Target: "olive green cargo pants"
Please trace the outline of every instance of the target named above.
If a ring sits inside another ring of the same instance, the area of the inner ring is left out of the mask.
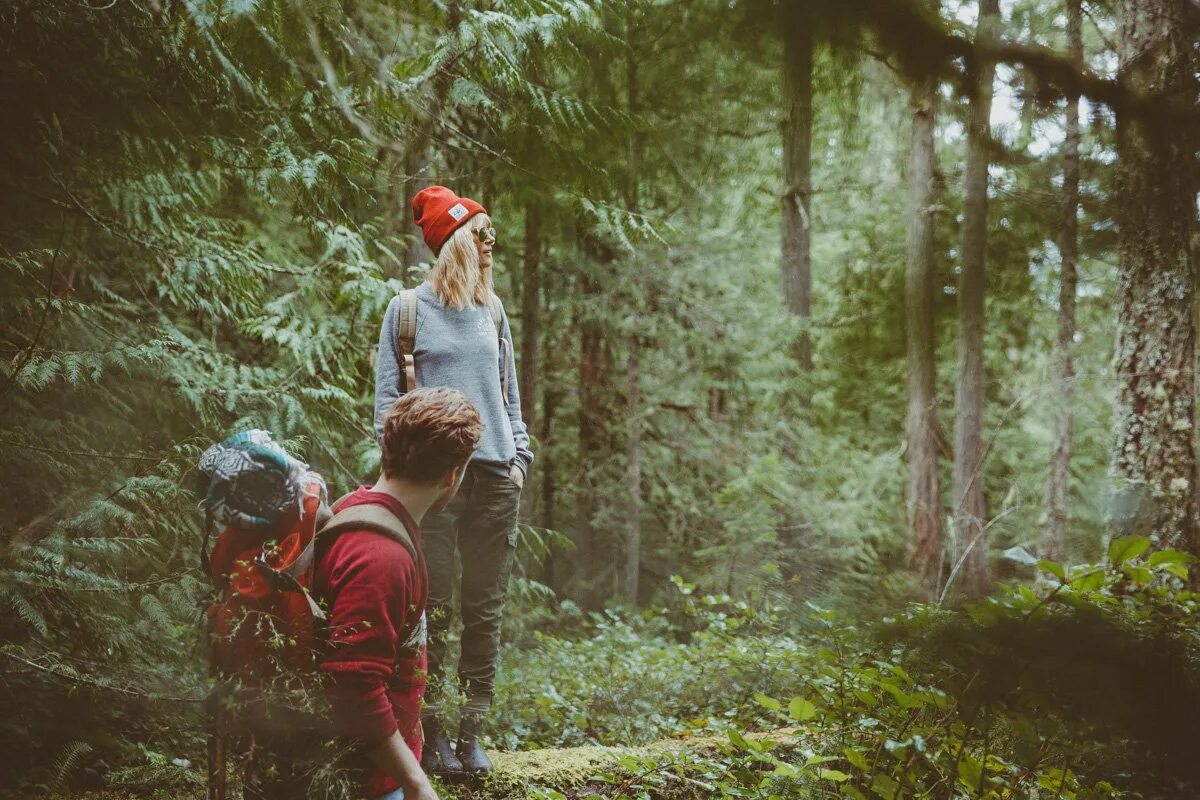
[[[472,463],[457,494],[444,511],[426,517],[422,524],[422,547],[427,563],[429,582],[427,613],[429,625],[428,653],[430,689],[423,717],[436,719],[441,711],[437,689],[446,666],[446,640],[451,621],[456,549],[461,561],[460,611],[463,627],[457,675],[467,701],[463,710],[460,734],[477,734],[493,698],[501,631],[502,610],[515,550],[521,489],[495,466]]]

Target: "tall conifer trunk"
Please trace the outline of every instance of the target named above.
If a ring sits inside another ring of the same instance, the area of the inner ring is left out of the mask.
[[[410,137],[405,149],[402,161],[404,175],[403,180],[403,208],[398,211],[404,221],[400,231],[406,238],[406,244],[401,255],[403,273],[400,278],[406,280],[408,268],[428,257],[420,228],[415,224],[412,203],[415,196],[428,182],[427,174],[429,165],[428,152],[428,141],[431,131],[430,127],[431,123],[427,122],[420,130]]]
[[[1125,0],[1119,80],[1133,91],[1154,101],[1152,110],[1120,108],[1117,120],[1120,278],[1116,367],[1120,383],[1113,469],[1121,490],[1120,521],[1128,533],[1153,534],[1160,546],[1176,546],[1200,555],[1197,525],[1195,430],[1195,267],[1190,243],[1195,224],[1195,146],[1189,126],[1160,113],[1170,104],[1183,109],[1194,109],[1196,94],[1195,30],[1189,23],[1196,13],[1187,0]]]
[[[784,104],[782,135],[784,188],[782,198],[781,233],[781,281],[786,308],[806,325],[811,315],[811,160],[814,44],[811,12],[807,4],[800,2],[784,3],[783,20],[783,57],[782,84]],[[810,371],[812,367],[812,341],[806,328],[794,344],[793,352],[802,370]]]
[[[542,245],[542,227],[541,210],[534,194],[525,203],[524,235],[522,261],[521,310],[521,351],[519,385],[522,404],[522,416],[530,432],[536,431],[537,383],[539,362],[541,319],[541,287],[540,264]],[[533,519],[534,505],[538,497],[536,489],[537,475],[532,471],[527,477],[525,496],[530,500],[522,506],[522,515],[527,521]]]
[[[590,606],[598,606],[603,601],[601,580],[614,574],[618,562],[615,552],[602,552],[594,519],[597,508],[598,477],[612,450],[606,422],[613,410],[610,403],[605,403],[605,396],[611,394],[614,375],[611,348],[606,345],[604,328],[601,320],[596,316],[601,290],[599,282],[593,275],[585,275],[582,282],[584,301],[576,313],[580,340],[579,386],[580,398],[578,422],[579,442],[578,471],[580,483],[576,542],[578,575],[582,588],[582,600]],[[615,259],[611,249],[605,244],[589,237],[584,238],[593,269],[610,269]]]
[[[943,576],[943,530],[939,462],[940,435],[937,418],[934,307],[934,271],[933,213],[936,159],[934,136],[937,107],[937,80],[928,76],[912,87],[913,117],[908,181],[906,279],[907,394],[906,441],[908,476],[906,495],[907,514],[913,543],[913,563],[928,597],[935,597]]]
[[[1041,557],[1057,562],[1063,559],[1068,507],[1072,445],[1072,408],[1074,372],[1073,353],[1076,322],[1076,294],[1077,288],[1080,124],[1080,96],[1076,93],[1067,97],[1065,115],[1065,135],[1063,147],[1063,198],[1058,241],[1061,260],[1057,338],[1058,372],[1054,394],[1055,416],[1053,450],[1050,463],[1047,491],[1047,521]],[[1083,70],[1082,15],[1082,0],[1067,0],[1067,22],[1068,56],[1076,70]]]
[[[627,384],[626,475],[627,509],[623,586],[625,601],[632,606],[637,606],[639,591],[641,536],[641,395],[640,338],[638,306],[638,272],[641,266],[638,256],[635,252],[630,259],[632,274],[630,283],[634,293],[630,300],[633,310],[631,328],[627,337],[626,380]],[[632,117],[639,113],[638,63],[636,57],[634,30],[631,18],[626,21],[626,86],[628,110]],[[627,203],[629,210],[636,213],[639,208],[640,161],[641,151],[638,134],[632,128],[627,135],[629,177]]]
[[[976,76],[969,103],[967,125],[967,154],[964,178],[964,217],[961,236],[961,272],[958,287],[959,332],[958,377],[956,391],[954,482],[955,570],[955,589],[966,596],[978,597],[986,594],[990,587],[987,554],[983,481],[984,344],[988,202],[988,180],[991,106],[993,93],[994,63],[980,60],[975,64]],[[977,41],[981,44],[994,40],[999,21],[999,0],[980,0]]]
[[[591,594],[590,582],[597,574],[596,544],[593,518],[595,507],[594,493],[596,488],[594,473],[599,465],[605,439],[601,403],[599,395],[604,380],[602,332],[597,321],[585,317],[579,322],[581,356],[579,370],[580,404],[578,423],[581,484],[577,546],[579,570],[585,584],[589,584],[585,593]],[[585,281],[585,296],[594,297],[598,292],[593,278]]]
[[[555,418],[563,391],[564,378],[558,370],[558,362],[555,358],[557,345],[549,338],[542,338],[543,356],[541,363],[542,375],[545,379],[540,382],[542,393],[541,413],[538,419],[540,441],[547,446],[553,439]],[[540,503],[538,518],[541,527],[548,531],[557,531],[557,517],[556,513],[557,493],[555,449],[544,445],[538,455],[539,463],[537,470],[539,474]],[[559,552],[552,548],[547,556],[543,572],[544,583],[559,592],[562,588],[562,578],[559,567]],[[548,322],[548,327],[553,329],[553,317]]]

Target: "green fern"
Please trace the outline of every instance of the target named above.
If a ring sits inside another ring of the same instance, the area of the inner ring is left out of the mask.
[[[65,745],[58,753],[51,765],[49,785],[51,789],[58,789],[63,787],[72,774],[78,767],[83,759],[92,752],[92,747],[84,741],[74,741]]]

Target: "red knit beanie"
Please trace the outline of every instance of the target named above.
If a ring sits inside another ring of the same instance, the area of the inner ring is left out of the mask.
[[[414,222],[422,229],[424,241],[436,255],[449,237],[469,219],[477,213],[487,213],[485,208],[477,202],[468,198],[458,196],[451,190],[442,186],[434,185],[423,189],[414,196],[413,201]]]

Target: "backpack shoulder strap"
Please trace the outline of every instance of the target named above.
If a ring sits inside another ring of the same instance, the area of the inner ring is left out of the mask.
[[[348,531],[368,530],[385,536],[399,543],[408,551],[414,562],[419,560],[414,543],[406,527],[401,520],[385,508],[374,504],[360,504],[334,514],[317,535],[323,539],[333,537]]]
[[[512,356],[508,341],[502,336],[502,327],[504,314],[502,300],[493,292],[488,303],[490,313],[498,336],[501,355],[500,375],[503,401],[506,406],[508,404],[509,390],[509,367]]]
[[[404,392],[415,388],[415,364],[413,356],[417,323],[417,298],[415,289],[404,289],[397,295],[399,302],[398,310],[397,341],[398,350],[402,357],[404,366],[405,383]]]
[[[500,334],[503,320],[503,305],[498,295],[492,293],[488,303],[489,311],[498,334]]]

